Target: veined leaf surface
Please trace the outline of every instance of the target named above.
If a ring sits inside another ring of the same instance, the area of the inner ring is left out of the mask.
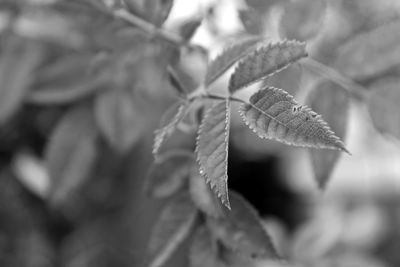
[[[260,37],[251,37],[232,45],[226,48],[222,53],[209,63],[205,80],[205,85],[208,86],[223,74],[227,70],[234,64],[253,49],[254,49],[256,44],[260,41]]]
[[[318,148],[337,149],[348,152],[341,140],[337,137],[327,124],[321,117],[306,106],[301,106],[284,90],[272,87],[266,87],[251,96],[249,103],[243,104],[239,111],[245,122],[260,138],[274,139],[289,145]]]
[[[326,121],[335,131],[337,135],[343,138],[346,132],[349,113],[350,96],[348,95],[347,91],[331,81],[325,81],[318,84],[310,94],[308,97],[309,102],[312,109],[322,115]],[[315,178],[320,188],[324,188],[340,156],[339,151],[320,150],[312,149],[310,151]]]
[[[221,200],[226,207],[230,208],[228,195],[227,176],[229,129],[230,121],[230,102],[226,100],[217,103],[209,109],[205,115],[199,128],[196,147],[197,156],[197,160],[200,166],[200,174],[204,176],[207,182],[210,183],[211,187]]]
[[[287,41],[271,44],[258,48],[247,56],[239,63],[230,79],[229,86],[229,91],[233,93],[240,89],[280,71],[300,59],[307,56],[306,47],[305,43],[294,41]]]

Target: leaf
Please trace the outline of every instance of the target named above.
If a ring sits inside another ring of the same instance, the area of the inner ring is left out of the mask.
[[[227,248],[239,253],[254,258],[270,258],[277,259],[278,257],[270,238],[262,226],[261,219],[254,208],[240,195],[232,191],[229,192],[232,208],[230,211],[224,210],[224,217],[221,219],[216,219],[209,216],[207,222],[214,236],[218,238]]]
[[[222,214],[222,207],[216,196],[213,193],[211,189],[207,184],[205,180],[199,173],[197,169],[194,169],[191,173],[189,181],[189,190],[191,197],[193,201],[200,211],[204,213],[209,216],[216,217],[220,217]]]
[[[249,103],[243,104],[239,111],[246,124],[261,138],[273,139],[286,144],[297,146],[319,148],[336,149],[348,152],[344,145],[340,140],[330,129],[326,122],[318,115],[306,106],[301,106],[284,90],[272,87],[265,87],[250,97]]]
[[[92,95],[99,90],[104,89],[106,80],[104,77],[98,77],[94,79],[83,83],[75,84],[69,86],[57,88],[51,87],[35,90],[30,92],[27,96],[27,101],[34,104],[45,105],[58,105],[69,104],[75,102]]]
[[[151,267],[159,267],[165,264],[165,263],[179,246],[189,235],[192,231],[196,221],[197,215],[197,211],[190,199],[189,195],[185,192],[175,197],[163,210],[153,229],[150,239],[148,249],[148,253],[151,260],[148,266]]]
[[[42,59],[43,53],[42,47],[35,43],[14,37],[9,37],[2,47],[0,58],[0,123],[3,123],[9,119],[19,108],[24,100],[32,81],[34,77],[34,69],[38,66]]]
[[[393,67],[400,65],[400,46],[398,45],[400,41],[400,35],[398,34],[400,30],[400,22],[399,21],[383,25],[367,33],[363,34],[351,39],[340,48],[335,65],[336,69],[340,70],[344,74],[358,81],[366,80],[380,75]]]
[[[151,166],[148,173],[145,185],[145,190],[148,195],[154,198],[163,198],[171,196],[184,186],[189,176],[195,161],[192,151],[178,150],[166,153],[160,156]]]
[[[373,124],[376,128],[376,129],[382,133],[389,134],[395,136],[396,138],[400,138],[400,128],[399,107],[400,96],[399,85],[399,79],[395,78],[396,79],[386,80],[383,82],[379,82],[372,85],[373,90],[369,101],[368,106],[369,111]]]
[[[285,40],[285,41],[264,46],[257,49],[248,55],[239,63],[230,79],[229,86],[229,92],[234,93],[238,90],[262,79],[272,75],[282,70],[302,58],[307,56],[306,47],[305,43],[294,41],[289,41]]]
[[[311,39],[315,37],[319,33],[323,26],[327,10],[327,4],[326,0],[295,0],[286,4],[282,18],[281,17],[280,29],[284,36],[289,39],[293,39],[301,41],[306,41]]]
[[[226,100],[215,104],[206,112],[206,113],[199,128],[196,145],[197,160],[200,168],[200,173],[206,180],[225,206],[229,209],[230,207],[228,195],[227,177],[228,151],[230,116],[230,102]]]
[[[202,227],[198,228],[194,236],[192,243],[190,247],[189,256],[189,266],[192,267],[229,267],[224,264],[221,260],[219,256],[217,244],[213,239],[209,231],[206,227],[202,226]]]
[[[120,152],[126,152],[130,150],[135,143],[139,140],[143,133],[143,120],[140,113],[134,105],[134,101],[132,93],[124,88],[117,88],[113,89],[108,89],[97,96],[95,100],[95,115],[96,121],[102,133],[112,147]]]
[[[180,36],[186,40],[190,40],[194,35],[201,24],[203,19],[202,17],[198,18],[195,18],[185,21],[184,24],[180,27],[179,32],[180,32]]]
[[[96,142],[97,134],[93,116],[91,110],[91,106],[86,103],[79,106],[74,107],[67,112],[56,127],[51,137],[45,152],[45,157],[51,180],[50,191],[51,192],[50,199],[54,204],[60,204],[68,197],[70,193],[87,180],[96,160],[97,152]]]
[[[125,2],[132,13],[139,16],[148,21],[158,26],[162,25],[167,18],[169,14],[173,4],[173,0],[125,0]]]
[[[239,60],[253,49],[254,49],[257,43],[262,40],[258,37],[250,37],[231,45],[223,50],[223,52],[213,60],[209,62],[205,79],[205,85],[208,86],[221,76],[228,69]]]
[[[344,137],[346,132],[349,113],[350,97],[346,90],[334,83],[329,81],[324,81],[316,86],[310,94],[308,98],[311,108],[319,114],[323,116],[326,121],[335,131],[338,136]],[[325,188],[327,182],[340,156],[339,151],[317,150],[310,150],[315,178],[320,188]]]
[[[180,103],[176,103],[167,110],[161,121],[160,128],[155,131],[155,137],[152,152],[154,156],[157,156],[161,147],[165,140],[169,138],[174,132],[181,121],[186,115],[188,108],[188,104],[179,102]]]

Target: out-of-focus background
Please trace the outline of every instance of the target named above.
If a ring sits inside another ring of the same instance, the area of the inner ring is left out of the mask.
[[[297,63],[261,83],[286,89],[301,103],[307,104],[309,93],[319,86],[334,87],[324,76],[334,70],[342,77],[355,83],[362,92],[348,95],[348,107],[337,106],[333,112],[347,118],[339,122],[347,125],[341,135],[351,155],[341,153],[331,173],[324,191],[318,189],[310,150],[260,139],[245,125],[233,105],[229,153],[229,186],[244,196],[260,212],[278,250],[297,266],[392,267],[400,266],[400,160],[398,93],[390,98],[378,99],[378,110],[371,111],[375,93],[400,91],[400,2],[396,0],[175,0],[165,23],[149,17],[157,25],[175,34],[182,33],[187,22],[196,21],[202,22],[190,39],[190,44],[199,45],[205,49],[181,51],[180,56],[166,45],[136,29],[118,31],[121,22],[113,23],[91,11],[83,0],[0,0],[0,266],[40,267],[51,266],[85,267],[90,266],[141,266],[146,260],[146,251],[149,235],[166,201],[149,197],[144,190],[147,174],[153,162],[152,150],[153,134],[166,110],[176,99],[176,94],[166,74],[168,61],[173,61],[188,91],[193,90],[202,80],[206,72],[207,58],[215,58],[227,45],[250,35],[259,35],[273,42],[285,39],[296,39],[307,42],[309,57],[327,67],[319,72]],[[188,124],[181,127],[166,146],[194,149],[195,132]],[[187,266],[188,244],[184,243],[180,251],[169,261],[168,266]],[[225,93],[230,71],[213,84],[213,90]],[[258,84],[241,93],[244,97],[262,86]],[[146,1],[127,0],[133,6],[145,6]]]

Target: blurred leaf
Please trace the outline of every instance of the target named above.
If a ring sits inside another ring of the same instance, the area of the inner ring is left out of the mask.
[[[134,102],[133,94],[125,88],[110,88],[98,95],[95,100],[95,116],[97,124],[106,139],[113,148],[120,152],[126,152],[130,150],[135,143],[139,140],[143,133],[143,120],[139,110],[135,107]]]
[[[289,41],[285,40],[284,42],[269,44],[266,46],[262,46],[249,54],[239,63],[229,81],[229,92],[234,93],[240,89],[269,76],[273,75],[302,58],[307,56],[306,47],[305,43],[294,41]]]
[[[203,18],[199,17],[201,18],[194,18],[184,22],[184,24],[180,27],[179,32],[180,32],[180,36],[186,40],[190,40],[193,37],[197,30],[200,26],[203,20]]]
[[[306,106],[301,106],[284,90],[272,87],[267,87],[262,89],[250,97],[249,103],[243,104],[239,111],[245,122],[260,138],[272,139],[289,145],[307,147],[333,149],[348,152],[341,140],[333,133],[327,124],[321,117]]]
[[[343,73],[356,80],[360,81],[376,77],[394,67],[400,65],[400,46],[398,45],[400,41],[400,35],[398,34],[400,30],[400,22],[398,21],[392,23],[383,25],[367,33],[355,37],[351,39],[341,47],[340,47],[335,67]]]
[[[400,127],[399,108],[398,104],[400,100],[399,79],[395,78],[396,79],[388,80],[383,82],[377,83],[372,86],[373,89],[368,106],[372,121],[374,125],[380,132],[390,134],[400,139]]]
[[[224,210],[224,217],[221,219],[217,219],[210,217],[207,218],[212,233],[227,247],[238,253],[240,253],[253,258],[270,258],[277,259],[278,257],[270,238],[263,227],[261,220],[256,210],[240,195],[234,192],[230,191],[231,211]]]
[[[184,186],[195,162],[193,153],[191,151],[179,150],[171,151],[161,155],[150,167],[145,184],[145,190],[150,197],[157,198],[163,198],[172,196],[174,194]]]
[[[162,25],[167,18],[169,14],[173,4],[173,0],[125,0],[126,3],[130,11],[134,14],[150,22],[157,26]]]
[[[328,123],[339,137],[344,138],[347,128],[347,124],[349,117],[350,96],[345,89],[330,81],[325,81],[317,85],[308,97],[308,101],[312,109],[323,116],[324,120]],[[325,188],[327,182],[340,156],[340,151],[319,150],[313,149],[310,150],[315,178],[320,188]]]
[[[315,37],[319,32],[322,29],[327,10],[327,4],[326,0],[293,0],[286,4],[283,15],[281,19],[280,27],[282,32],[285,37],[289,39],[293,39],[301,41],[306,41],[311,39]]]
[[[205,79],[205,85],[208,86],[223,74],[227,70],[234,64],[253,49],[254,49],[256,44],[262,39],[258,37],[251,37],[240,41],[225,48],[221,54],[211,61],[209,62]]]
[[[228,195],[228,187],[227,182],[228,178],[227,174],[228,152],[230,117],[230,103],[228,99],[214,104],[206,113],[202,121],[198,131],[198,135],[196,145],[197,160],[199,164],[200,173],[210,185],[225,206],[229,209],[230,207]]]
[[[166,262],[179,246],[191,233],[195,224],[197,216],[197,211],[190,198],[189,194],[187,192],[183,192],[175,197],[172,201],[168,203],[161,213],[159,218],[155,225],[149,242],[148,251],[149,257],[151,260],[149,267],[159,267],[165,264]]]
[[[218,245],[215,241],[206,227],[202,226],[202,227],[198,228],[195,234],[190,248],[189,257],[189,267],[203,267],[205,266],[210,267],[229,267],[221,261],[220,256],[218,252]]]
[[[8,119],[19,109],[28,91],[32,81],[35,68],[38,66],[42,59],[43,53],[42,47],[35,43],[15,37],[11,36],[5,40],[1,50],[0,61],[0,123],[4,123]]]
[[[269,1],[263,0],[245,0],[248,6],[252,7],[255,10],[261,14],[263,14],[267,13],[270,9],[272,7],[276,4],[280,4],[284,2],[287,2],[287,0],[267,0]]]
[[[72,107],[59,122],[51,136],[45,152],[45,157],[51,180],[50,191],[50,201],[56,204],[61,204],[68,197],[70,193],[86,181],[89,177],[95,162],[97,154],[96,140],[97,134],[94,119],[92,114],[91,105],[85,103],[78,106]]]
[[[208,215],[216,218],[222,216],[222,207],[216,197],[213,193],[210,187],[206,182],[204,178],[200,175],[197,169],[193,169],[191,173],[189,183],[189,191],[192,199],[196,206],[204,213]]]
[[[189,107],[188,103],[178,102],[171,106],[166,112],[163,116],[159,128],[155,132],[155,137],[152,152],[154,156],[157,156],[162,145],[164,141],[170,137],[173,134],[181,120],[185,117]]]
[[[239,10],[238,13],[240,19],[243,25],[247,32],[258,35],[263,33],[264,26],[264,22],[262,17],[260,13],[255,10],[251,8],[243,10]]]

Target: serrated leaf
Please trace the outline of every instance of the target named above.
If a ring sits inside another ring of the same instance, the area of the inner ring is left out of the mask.
[[[360,81],[376,77],[394,67],[400,65],[400,46],[398,45],[400,41],[400,35],[398,34],[400,30],[400,22],[398,21],[390,24],[386,24],[379,27],[370,32],[358,36],[351,39],[340,48],[335,65],[336,68],[346,75],[358,81]]]
[[[229,92],[234,93],[240,89],[282,70],[302,58],[307,56],[306,48],[306,44],[298,41],[288,41],[286,40],[278,43],[275,43],[260,47],[242,59],[236,68],[230,79],[229,86]]]
[[[161,147],[165,140],[167,140],[174,132],[181,121],[186,115],[188,108],[189,104],[180,102],[176,103],[167,110],[161,121],[160,126],[155,132],[155,137],[153,145],[153,149],[152,152],[155,157],[157,156]]]
[[[400,138],[400,127],[399,108],[398,104],[400,100],[399,79],[396,78],[373,84],[371,87],[373,90],[368,105],[369,112],[373,123],[376,129],[382,133],[389,134],[395,136],[396,138]]]
[[[145,190],[148,195],[155,198],[163,198],[171,196],[174,194],[184,186],[188,179],[195,162],[193,152],[182,150],[168,152],[160,156],[151,166],[148,173],[145,186]]]
[[[319,114],[321,114],[326,121],[335,131],[337,135],[343,138],[346,132],[349,113],[350,97],[346,90],[334,83],[329,81],[324,81],[316,86],[309,96],[308,101],[312,109]],[[325,188],[327,182],[340,156],[339,151],[318,150],[312,149],[310,151],[315,178],[320,188]]]
[[[295,0],[286,4],[283,15],[281,18],[280,28],[286,38],[304,41],[310,40],[316,36],[322,28],[326,14],[327,8],[327,4],[325,0]]]
[[[265,259],[268,258],[277,259],[278,257],[269,236],[263,227],[261,219],[254,208],[240,195],[232,191],[229,191],[232,210],[224,210],[224,217],[221,219],[217,219],[210,217],[207,218],[207,222],[213,235],[217,237],[226,247],[234,251],[253,258]]]
[[[185,192],[175,197],[163,210],[153,229],[150,239],[148,249],[148,253],[150,260],[149,267],[159,267],[165,264],[165,263],[176,250],[179,246],[190,234],[195,224],[197,216],[197,211],[188,194]]]
[[[227,70],[234,64],[253,49],[254,49],[256,45],[261,39],[258,37],[251,37],[247,38],[224,49],[222,53],[213,60],[209,62],[205,79],[205,85],[208,86],[217,79]]]
[[[9,37],[3,46],[0,57],[0,123],[4,123],[11,116],[17,111],[25,98],[34,75],[34,71],[41,61],[43,54],[42,47],[35,43],[14,37]]]
[[[67,112],[56,127],[51,137],[45,152],[45,157],[48,170],[51,178],[50,193],[50,200],[55,204],[61,204],[68,196],[74,190],[87,180],[96,160],[97,152],[96,141],[97,133],[92,113],[91,106],[86,103],[83,105],[74,107]]]
[[[206,227],[202,226],[203,227],[198,228],[194,235],[192,243],[190,247],[189,256],[189,266],[192,267],[229,267],[221,261],[220,256],[218,252],[218,245],[212,237],[209,231]]]
[[[286,144],[290,145],[314,148],[319,148],[336,149],[348,152],[343,143],[331,130],[325,121],[321,117],[306,106],[301,106],[284,90],[272,87],[265,87],[250,97],[249,103],[243,104],[239,111],[246,124],[261,138],[273,139]]]
[[[129,88],[117,88],[113,89],[108,89],[97,96],[95,100],[95,116],[97,124],[111,146],[120,152],[125,152],[131,149],[134,144],[139,140],[143,133],[143,121],[142,116],[135,106],[133,96],[131,92],[127,90]]]
[[[216,217],[220,217],[222,214],[222,207],[217,198],[213,193],[211,189],[207,184],[205,180],[199,173],[197,169],[193,169],[190,176],[189,183],[189,191],[192,199],[196,206],[204,213],[209,216]]]
[[[206,180],[225,206],[230,209],[228,194],[227,176],[228,152],[230,117],[230,102],[227,100],[214,104],[206,113],[199,128],[196,145],[197,160],[200,168],[200,174],[203,175]]]

